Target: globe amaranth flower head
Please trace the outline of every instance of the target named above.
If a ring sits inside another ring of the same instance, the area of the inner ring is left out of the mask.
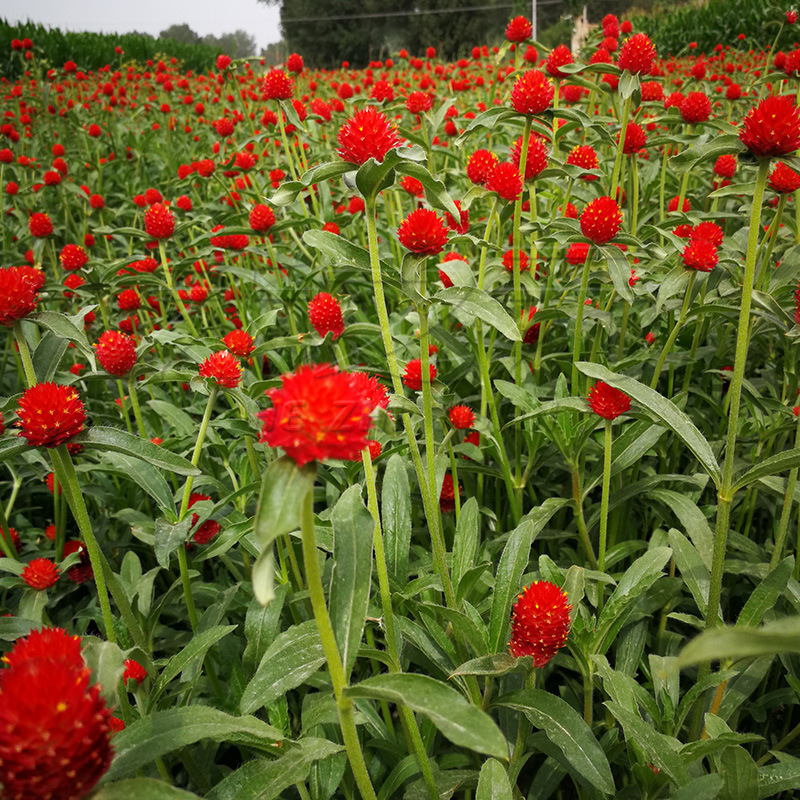
[[[29,233],[35,238],[44,238],[51,235],[54,229],[52,222],[48,214],[40,212],[36,212],[31,215],[28,221]]]
[[[621,69],[626,70],[634,74],[645,74],[650,72],[655,61],[656,55],[656,47],[646,34],[638,33],[623,42],[618,59],[618,65]]]
[[[29,267],[7,267],[0,269],[0,325],[10,327],[18,320],[22,319],[35,310],[38,302],[38,288],[31,275],[33,268]]]
[[[21,431],[20,436],[26,438],[29,445],[53,448],[66,442],[82,430],[85,419],[85,410],[77,391],[73,387],[52,383],[39,383],[27,389],[19,399],[17,412]]]
[[[535,668],[544,667],[565,643],[570,629],[570,616],[571,606],[565,593],[558,587],[546,581],[538,581],[526,587],[518,596],[512,610],[510,652],[513,657],[532,656]]]
[[[236,356],[228,350],[223,350],[211,354],[202,362],[199,368],[199,376],[205,378],[213,378],[218,385],[227,388],[236,388],[241,381],[242,373],[242,367]]]
[[[630,398],[623,392],[599,380],[590,390],[587,401],[592,411],[599,416],[608,420],[612,420],[629,411],[630,407]]]
[[[322,461],[327,459],[360,460],[362,451],[367,445],[367,433],[372,424],[371,414],[374,408],[361,382],[350,373],[340,372],[336,366],[321,364],[301,366],[293,373],[281,376],[282,386],[267,391],[273,406],[257,415],[264,422],[260,440],[271,447],[281,447],[300,467],[312,461]]]
[[[174,234],[175,222],[174,215],[170,209],[160,202],[156,202],[147,209],[144,214],[144,220],[145,230],[148,235],[158,240],[170,238]]]
[[[522,73],[518,78],[511,92],[511,104],[514,110],[518,113],[529,115],[539,114],[548,109],[553,102],[554,94],[554,88],[551,80],[539,70],[532,69]]]
[[[318,293],[308,304],[309,319],[317,334],[323,338],[330,332],[334,340],[344,333],[344,325],[341,307],[338,300],[329,294],[325,293]]]
[[[793,97],[783,95],[773,96],[766,98],[750,110],[740,129],[739,138],[753,155],[762,158],[789,155],[800,148],[800,117],[797,105]]]
[[[776,192],[780,194],[791,194],[800,188],[800,174],[789,167],[783,162],[778,162],[769,177],[769,186]]]
[[[343,160],[359,165],[366,163],[370,158],[374,158],[378,163],[382,163],[388,152],[403,141],[398,137],[396,126],[389,121],[388,117],[373,106],[369,106],[364,109],[355,111],[352,117],[343,124],[339,130],[337,139],[340,146],[337,152]]]
[[[622,221],[622,213],[616,202],[611,197],[603,196],[592,201],[585,207],[580,217],[580,225],[582,233],[595,244],[604,245],[614,238],[619,231]]]
[[[8,666],[0,671],[0,765],[0,777],[4,800],[80,800],[88,795],[108,768],[112,759],[110,713],[101,695],[99,684],[89,685],[91,674],[80,654],[80,640],[59,629],[44,629],[18,641],[7,657]]]
[[[272,69],[264,77],[262,83],[262,94],[265,99],[291,99],[293,92],[293,82],[283,70],[276,69]]]
[[[442,251],[447,243],[448,234],[445,223],[434,211],[425,209],[417,209],[409,214],[403,221],[397,231],[400,243],[411,252],[421,255],[435,255]]]
[[[532,24],[525,16],[517,16],[510,21],[507,26],[505,32],[506,39],[510,42],[515,43],[524,42],[532,36]]]
[[[122,377],[128,374],[137,361],[135,343],[133,339],[120,331],[109,330],[104,332],[94,346],[97,359],[103,369],[110,374],[117,377]]]

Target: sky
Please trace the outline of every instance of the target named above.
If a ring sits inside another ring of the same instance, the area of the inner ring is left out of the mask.
[[[171,25],[185,23],[200,35],[229,33],[242,28],[255,37],[258,50],[281,39],[279,24],[280,4],[266,5],[255,0],[134,0],[130,2],[117,2],[113,0],[0,0],[0,17],[12,24],[28,20],[64,30],[112,33],[145,32],[156,36]]]

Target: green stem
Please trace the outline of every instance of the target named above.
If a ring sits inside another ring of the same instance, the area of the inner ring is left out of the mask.
[[[663,348],[656,366],[654,372],[650,385],[650,389],[655,389],[665,362],[680,331],[684,325],[689,308],[692,293],[697,274],[696,270],[691,272],[689,278],[680,315],[673,328]]]
[[[623,102],[622,118],[620,135],[613,169],[610,196],[616,200],[616,194],[618,189],[625,135],[627,127],[631,104],[631,94]]]
[[[594,251],[590,245],[584,265],[578,299],[578,304],[576,312],[576,324],[573,343],[572,361],[571,384],[572,394],[577,396],[580,392],[578,386],[579,374],[576,363],[580,361],[581,350],[582,328],[582,323],[586,296],[591,268],[592,259]]]
[[[344,743],[356,783],[364,800],[377,800],[369,776],[355,725],[353,701],[342,693],[347,685],[347,679],[340,656],[327,607],[319,568],[318,553],[314,530],[313,486],[302,501],[301,514],[301,530],[305,572],[313,611],[319,632],[322,646],[328,665]]]
[[[606,548],[611,471],[612,455],[612,420],[606,419],[604,434],[604,467],[603,471],[599,537],[598,556],[598,568],[600,572],[604,571]]]
[[[788,478],[782,511],[775,539],[775,544],[770,563],[770,571],[777,566],[781,559],[788,531],[789,520],[793,503],[794,495],[798,474],[798,468],[794,467],[790,472]],[[798,416],[795,440],[795,448],[800,447],[800,416]]]
[[[583,510],[582,494],[580,483],[580,474],[577,466],[574,465],[572,469],[572,476],[573,498],[575,505],[576,516],[575,517],[579,532],[580,538],[588,560],[592,569],[597,570],[599,565],[593,549],[586,525]]]
[[[13,324],[13,329],[28,386],[31,387],[37,384],[37,380],[34,369],[30,353],[20,320],[15,320]]]

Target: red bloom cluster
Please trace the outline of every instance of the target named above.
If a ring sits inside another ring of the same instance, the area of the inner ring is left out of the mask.
[[[205,378],[213,378],[218,385],[227,388],[236,388],[241,381],[242,373],[242,366],[236,357],[228,350],[223,350],[211,354],[202,362],[199,368],[199,376]]]
[[[208,519],[197,528],[191,539],[196,543],[202,545],[206,544],[214,538],[219,532],[221,528],[220,524],[214,520]],[[210,496],[205,495],[198,493],[191,493],[189,502],[187,508],[192,508],[197,502],[211,500]],[[200,518],[197,513],[193,513],[192,520],[192,530],[196,526]]]
[[[448,413],[449,418],[453,427],[460,430],[471,428],[475,420],[475,414],[468,406],[462,405],[457,405],[450,409]]]
[[[98,362],[105,371],[117,377],[122,377],[128,374],[137,361],[135,343],[133,339],[121,332],[112,330],[104,332],[94,346]]]
[[[630,398],[623,392],[601,381],[597,381],[589,392],[588,403],[594,413],[608,420],[612,420],[629,411],[630,407]]]
[[[22,580],[30,587],[36,590],[44,590],[51,587],[58,581],[59,573],[59,569],[53,561],[43,558],[35,558],[24,568],[21,574]]]
[[[10,800],[79,800],[89,793],[109,767],[112,755],[110,740],[110,712],[101,696],[101,686],[89,684],[91,673],[82,660],[79,637],[68,635],[63,629],[45,629],[33,631],[27,638],[19,640],[6,658],[8,666],[0,672],[0,760],[0,782],[3,786],[3,797]]]
[[[529,115],[535,115],[541,113],[549,108],[554,98],[554,88],[552,82],[541,72],[537,70],[528,70],[519,76],[511,92],[511,104],[514,110],[518,113]]]
[[[372,424],[371,414],[375,407],[356,375],[340,372],[337,367],[326,364],[299,367],[296,372],[282,375],[282,387],[269,390],[267,394],[273,403],[272,407],[257,416],[264,422],[260,440],[272,447],[281,447],[300,466],[315,460],[336,459],[355,461],[360,460],[362,451],[367,445],[367,433]]]
[[[794,192],[800,188],[800,175],[783,162],[778,162],[770,175],[769,180],[770,187],[779,194],[789,194]]]
[[[249,216],[249,222],[250,226],[254,231],[261,232],[265,232],[269,230],[275,222],[275,215],[271,208],[264,204],[257,204],[251,210]]]
[[[618,65],[621,69],[626,70],[634,74],[645,74],[651,72],[656,56],[656,47],[645,33],[639,33],[626,40],[622,46],[618,59]]]
[[[443,221],[434,211],[425,209],[417,209],[409,214],[403,221],[397,231],[399,241],[406,248],[412,252],[421,255],[436,255],[446,246],[448,237],[447,229]]]
[[[59,255],[59,259],[62,265],[65,270],[76,270],[85,266],[88,261],[88,256],[84,248],[79,245],[73,244],[67,244],[62,249]]]
[[[403,141],[398,137],[396,128],[385,115],[372,105],[364,109],[356,111],[353,116],[340,127],[338,134],[338,142],[340,146],[337,152],[343,160],[359,165],[366,163],[371,157],[381,164],[389,151]]]
[[[570,165],[577,166],[589,170],[599,170],[599,162],[597,154],[593,147],[589,145],[576,145],[569,153],[566,163]],[[593,181],[598,180],[600,176],[589,174],[583,174],[579,177],[586,181]]]
[[[508,649],[513,657],[532,656],[535,667],[540,668],[545,666],[566,642],[570,628],[570,616],[571,606],[565,593],[558,587],[546,581],[538,581],[526,587],[518,596],[512,610],[512,631]]]
[[[523,190],[523,182],[519,172],[519,167],[511,162],[500,162],[494,168],[488,178],[485,185],[487,190],[495,193],[503,199],[509,202],[514,202],[521,194]]]
[[[517,43],[524,42],[532,36],[532,24],[525,16],[517,16],[510,21],[507,26],[505,31],[506,39],[510,42]]]
[[[224,336],[222,340],[228,350],[236,356],[244,358],[248,357],[254,351],[254,341],[252,336],[244,330],[234,329]]]
[[[262,93],[265,99],[291,99],[293,92],[293,83],[286,73],[278,69],[271,69],[263,79],[262,84]]]
[[[800,114],[793,96],[768,96],[749,112],[740,129],[739,137],[751,153],[758,157],[772,157],[789,155],[800,148]]]
[[[0,325],[11,327],[14,322],[25,317],[36,309],[38,300],[39,278],[36,269],[25,267],[12,267],[0,268]]]
[[[38,212],[32,214],[29,219],[28,224],[30,234],[35,238],[44,238],[51,235],[54,229],[49,214]]]
[[[499,162],[498,156],[488,150],[482,149],[475,152],[469,157],[466,170],[468,179],[473,183],[477,185],[484,185],[487,181],[492,171]]]
[[[172,211],[166,206],[159,202],[155,202],[144,212],[144,220],[145,230],[148,235],[159,240],[170,238],[174,234],[175,220]]]
[[[548,151],[545,140],[541,137],[536,135],[531,135],[528,142],[528,148],[526,160],[525,175],[525,180],[534,180],[547,166]],[[519,168],[521,157],[522,141],[522,137],[518,137],[513,143],[510,152],[511,162]]]
[[[421,359],[417,358],[408,362],[403,375],[403,383],[410,389],[414,391],[421,391],[423,382],[422,379],[422,372]],[[437,369],[434,364],[429,364],[429,372],[430,380],[432,383],[437,374]]]
[[[622,213],[618,205],[611,197],[603,196],[592,201],[585,207],[580,217],[580,225],[583,235],[598,245],[604,245],[616,236],[621,226],[622,220]]]
[[[325,293],[318,293],[308,304],[309,320],[320,337],[325,337],[330,331],[334,340],[344,333],[344,326],[341,308],[338,300],[329,294]]]
[[[27,389],[19,399],[17,412],[21,429],[20,436],[26,438],[29,445],[53,448],[67,441],[82,430],[85,417],[85,410],[77,392],[73,387],[51,383],[39,383]]]

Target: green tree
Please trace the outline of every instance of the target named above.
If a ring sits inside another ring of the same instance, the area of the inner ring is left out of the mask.
[[[201,37],[187,24],[174,24],[159,33],[159,38],[168,38],[180,42],[190,44],[197,44],[201,42]]]
[[[202,42],[207,45],[217,48],[222,52],[232,57],[240,58],[256,54],[256,42],[254,36],[241,29],[239,29],[231,33],[225,33],[218,36],[210,34],[202,38]]]

